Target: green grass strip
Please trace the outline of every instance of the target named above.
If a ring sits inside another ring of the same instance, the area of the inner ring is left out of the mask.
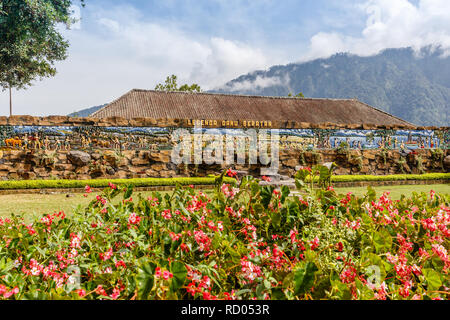
[[[178,183],[181,185],[214,185],[216,177],[192,177],[194,178],[186,177],[187,178],[182,177],[180,178],[146,178],[124,179],[103,179],[81,180],[31,180],[9,181],[0,181],[0,190],[31,189],[79,188],[83,188],[87,185],[93,188],[102,188],[107,187],[109,182],[118,185],[132,185],[135,187],[169,186],[174,186]],[[224,183],[234,184],[236,180],[232,178],[226,177],[224,179]]]
[[[450,173],[430,173],[426,174],[408,174],[386,175],[382,176],[370,175],[338,175],[332,176],[332,182],[347,182],[370,181],[394,181],[417,180],[450,180]]]

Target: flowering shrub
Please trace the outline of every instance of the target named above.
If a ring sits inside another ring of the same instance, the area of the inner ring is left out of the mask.
[[[276,190],[270,186],[260,186],[257,179],[245,176],[235,187],[222,182],[225,174],[218,178],[214,195],[208,196],[189,187],[179,187],[171,195],[155,193],[146,199],[139,194],[133,197],[132,187],[124,187],[111,184],[84,209],[69,216],[62,212],[43,216],[28,226],[20,215],[0,219],[0,299],[377,299],[449,299],[449,235],[450,211],[448,195],[416,194],[393,202],[387,192],[378,198],[370,187],[365,197],[358,198],[351,194],[338,195],[329,184],[329,173],[324,166],[301,169],[295,176],[298,193],[293,193],[286,187]]]

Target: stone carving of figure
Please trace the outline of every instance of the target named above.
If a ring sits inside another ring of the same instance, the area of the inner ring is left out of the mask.
[[[64,149],[67,151],[69,151],[71,147],[70,140],[68,136],[66,136],[64,142]]]
[[[48,138],[48,137],[47,135],[44,139],[43,144],[44,150],[49,150],[50,146],[50,142]]]
[[[55,143],[55,151],[61,150],[61,140],[58,138],[56,138]]]
[[[29,140],[28,138],[28,134],[25,134],[23,138],[23,149],[26,150],[28,149]]]

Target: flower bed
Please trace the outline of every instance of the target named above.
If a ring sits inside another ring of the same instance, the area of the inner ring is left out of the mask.
[[[422,194],[392,202],[387,193],[377,197],[371,188],[363,199],[350,194],[338,195],[327,183],[330,174],[324,166],[301,169],[296,175],[296,186],[304,191],[301,196],[291,196],[287,186],[277,190],[270,186],[260,187],[257,179],[246,177],[235,186],[223,183],[224,174],[216,180],[215,194],[210,197],[189,187],[179,187],[170,195],[161,196],[158,192],[146,199],[132,193],[132,187],[117,186],[111,183],[88,207],[68,217],[62,212],[45,215],[29,226],[18,216],[0,219],[0,299],[369,299],[449,299],[449,226],[450,220],[449,195]],[[317,186],[313,181],[312,176],[317,176]]]

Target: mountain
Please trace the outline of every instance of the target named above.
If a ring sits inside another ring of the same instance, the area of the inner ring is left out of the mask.
[[[103,104],[103,105],[91,107],[89,108],[83,109],[79,111],[70,114],[67,116],[74,117],[87,117],[91,115],[93,113],[97,111],[107,105],[108,104]]]
[[[274,66],[264,71],[260,70],[239,77],[227,83],[223,86],[210,92],[252,95],[277,96],[286,96],[290,93],[296,94],[302,92],[306,97],[317,98],[356,98],[363,102],[392,114],[417,125],[444,126],[450,126],[450,56],[445,57],[441,48],[433,50],[428,47],[416,52],[412,48],[387,49],[374,56],[364,57],[343,53],[337,54],[325,59],[319,59],[304,63],[294,63],[282,66]]]

